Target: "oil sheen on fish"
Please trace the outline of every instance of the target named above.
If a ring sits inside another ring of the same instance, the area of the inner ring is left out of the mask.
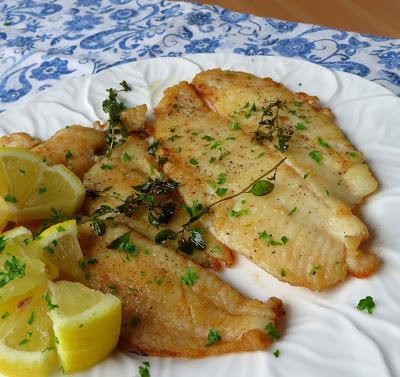
[[[203,221],[219,240],[232,249],[242,254],[279,279],[295,285],[300,285],[315,290],[324,290],[343,280],[348,273],[355,276],[367,276],[378,268],[379,260],[374,254],[360,248],[360,242],[368,238],[368,230],[359,218],[353,215],[350,204],[321,190],[316,178],[313,182],[292,163],[290,156],[279,168],[276,177],[274,190],[267,196],[255,196],[248,193],[214,206],[209,215],[203,217]],[[282,154],[275,150],[273,143],[255,144],[252,134],[242,127],[234,125],[230,117],[219,114],[208,107],[194,87],[184,82],[166,90],[163,98],[155,110],[156,118],[152,133],[161,142],[169,158],[163,169],[169,176],[180,183],[179,190],[187,204],[197,200],[206,206],[226,196],[237,193],[270,169],[282,159]]]
[[[82,282],[92,288],[117,295],[122,301],[122,326],[120,342],[121,349],[146,355],[159,356],[199,357],[230,352],[263,350],[272,340],[268,333],[272,326],[277,326],[277,322],[283,313],[282,301],[272,297],[265,303],[255,300],[247,299],[212,273],[171,249],[160,245],[123,225],[109,226],[104,236],[100,237],[91,232],[88,224],[80,226],[79,230],[80,242],[86,258],[95,258],[97,262],[87,267],[87,278]],[[111,248],[110,244],[121,236],[125,236],[125,246],[130,242],[129,248],[117,250]],[[210,331],[213,336],[209,337]]]

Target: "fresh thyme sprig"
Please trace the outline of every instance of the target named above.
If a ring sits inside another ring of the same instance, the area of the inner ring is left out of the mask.
[[[262,108],[262,114],[261,119],[255,132],[253,139],[259,143],[261,143],[265,140],[272,142],[274,135],[276,136],[278,142],[274,147],[281,152],[286,152],[289,147],[289,142],[293,134],[293,128],[290,126],[281,126],[279,123],[279,110],[283,108],[283,104],[281,100],[277,100],[273,102]]]
[[[125,92],[132,90],[128,83],[124,80],[119,85],[123,88],[119,90],[111,88],[107,89],[108,94],[108,98],[104,100],[102,105],[103,111],[109,115],[109,118],[107,122],[108,127],[105,132],[106,152],[106,156],[110,156],[114,148],[121,144],[125,142],[129,134],[128,129],[121,123],[120,114],[122,111],[127,109],[126,105],[118,99],[118,92]]]
[[[209,212],[211,208],[225,201],[232,199],[245,193],[251,193],[257,196],[264,196],[272,192],[274,188],[274,183],[272,182],[276,177],[277,168],[287,159],[285,157],[269,170],[236,194],[231,195],[218,200],[205,207],[197,201],[194,201],[191,207],[184,205],[184,207],[190,217],[186,223],[182,225],[181,230],[177,231],[177,232],[170,229],[165,229],[156,234],[155,240],[157,244],[162,244],[169,240],[176,240],[178,237],[178,249],[188,254],[192,254],[195,249],[200,250],[204,250],[206,245],[200,228],[194,228],[190,225],[197,221]],[[268,179],[262,179],[271,174],[273,173],[272,177]]]
[[[150,224],[158,228],[162,224],[167,224],[174,214],[176,208],[176,204],[173,200],[159,201],[159,195],[171,193],[179,184],[171,179],[165,180],[165,174],[160,174],[160,176],[154,179],[149,177],[147,181],[140,185],[132,187],[136,191],[124,199],[114,193],[108,193],[109,188],[91,194],[94,196],[99,195],[113,198],[122,202],[121,204],[115,207],[103,204],[92,213],[90,217],[82,219],[82,223],[89,222],[94,232],[98,235],[103,235],[106,230],[106,225],[105,220],[109,220],[114,219],[117,215],[122,214],[128,217],[132,217],[139,208],[147,208],[147,217]],[[111,215],[105,219],[104,215]]]

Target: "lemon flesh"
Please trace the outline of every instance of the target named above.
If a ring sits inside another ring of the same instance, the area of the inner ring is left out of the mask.
[[[46,285],[42,285],[33,290],[0,305],[0,373],[10,377],[24,377],[28,376],[45,377],[56,367],[58,361],[55,349],[54,334],[52,328],[52,324],[47,314],[47,310],[42,295],[46,288]]]
[[[63,369],[67,374],[87,369],[95,365],[105,359],[117,345],[120,333],[121,317],[121,301],[116,297],[110,294],[105,294],[88,288],[79,283],[62,281],[55,283],[49,283],[52,303],[59,306],[48,313],[53,323],[53,329],[58,341],[56,347]]]
[[[31,152],[16,148],[0,148],[0,194],[1,198],[0,207],[2,214],[0,218],[0,225],[4,227],[7,221],[17,222],[45,218],[51,215],[53,209],[60,210],[67,215],[71,215],[82,206],[85,193],[85,189],[78,177],[63,165],[48,166],[40,157]]]
[[[44,260],[49,266],[55,265],[60,273],[60,278],[68,280],[79,281],[84,278],[83,263],[84,258],[77,237],[77,228],[75,219],[53,225],[41,233],[33,243],[32,246],[39,254],[40,259]]]

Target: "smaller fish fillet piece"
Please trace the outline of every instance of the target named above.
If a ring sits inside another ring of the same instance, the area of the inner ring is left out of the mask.
[[[34,152],[44,157],[50,165],[63,164],[71,170],[81,179],[84,174],[95,162],[96,154],[102,151],[104,147],[104,133],[94,129],[77,125],[73,125],[62,129],[57,132],[48,140],[30,149]]]
[[[38,138],[33,137],[26,133],[22,132],[16,132],[18,133],[14,133],[0,137],[0,147],[9,147],[25,149],[31,149],[41,143],[43,142]]]
[[[284,313],[281,301],[276,298],[270,298],[266,303],[246,298],[216,276],[167,247],[158,245],[126,226],[109,227],[102,238],[92,233],[88,224],[79,226],[79,240],[86,258],[95,258],[98,262],[87,267],[88,278],[82,282],[91,288],[118,295],[122,301],[122,325],[120,345],[124,350],[145,355],[158,356],[200,357],[230,352],[263,350],[271,341],[264,329],[268,323],[275,324]],[[126,232],[136,247],[137,255],[128,257],[124,252],[108,249],[107,245]],[[221,341],[207,347],[209,329],[217,330],[221,337]],[[181,278],[189,271],[196,276],[192,285],[185,285]]]
[[[122,203],[115,197],[125,198],[135,191],[131,187],[144,184],[152,173],[154,178],[161,173],[154,167],[157,165],[154,159],[147,152],[148,145],[146,141],[132,135],[128,138],[126,142],[114,150],[110,158],[104,158],[96,164],[85,174],[84,185],[88,191],[101,192],[107,188],[109,189],[97,198],[88,197],[84,206],[86,214],[90,214],[102,204],[109,205],[115,207]],[[175,214],[168,224],[161,224],[159,230],[151,225],[147,218],[147,212],[142,208],[138,209],[132,218],[121,215],[115,221],[124,223],[136,231],[154,240],[157,233],[163,229],[172,229],[176,231],[180,230],[181,226],[188,221],[188,216],[182,208],[183,201],[176,192],[171,199],[177,202]],[[209,231],[205,230],[203,235],[207,245],[204,251],[196,250],[189,257],[204,267],[208,267],[218,270],[223,266],[230,267],[234,261],[233,252],[215,238]],[[175,241],[168,241],[171,246],[175,245]],[[104,169],[104,165],[111,167],[111,169]]]
[[[245,194],[213,207],[209,216],[204,216],[202,220],[222,243],[248,258],[280,280],[315,290],[324,290],[343,280],[348,273],[355,276],[366,276],[374,272],[379,265],[379,258],[375,255],[360,249],[360,242],[368,238],[368,230],[359,218],[353,215],[350,207],[336,198],[320,192],[290,164],[284,163],[279,167],[273,192],[263,197]],[[222,197],[238,193],[282,160],[270,145],[252,143],[252,136],[241,129],[232,131],[230,120],[210,110],[199,96],[194,88],[185,81],[166,90],[163,98],[155,110],[156,118],[152,133],[161,142],[169,157],[164,169],[169,176],[180,183],[178,189],[187,203],[197,200],[204,205],[210,205]],[[268,242],[268,236],[261,238],[264,231],[275,243]],[[221,173],[225,177],[220,184]]]
[[[199,73],[193,80],[193,84],[200,95],[206,99],[213,109],[223,116],[238,121],[241,129],[253,137],[262,115],[262,108],[279,99],[283,104],[279,111],[279,124],[283,126],[288,125],[293,127],[294,132],[289,144],[289,148],[285,155],[290,163],[301,175],[308,174],[308,179],[321,194],[327,192],[352,206],[361,202],[368,195],[377,190],[378,184],[365,163],[363,153],[354,147],[334,122],[334,117],[330,109],[321,107],[318,98],[302,93],[293,93],[280,84],[269,78],[261,78],[245,72],[224,71],[219,68]],[[308,155],[313,151],[317,151],[322,158],[319,164]],[[273,146],[277,142],[275,138],[273,141],[265,141]]]

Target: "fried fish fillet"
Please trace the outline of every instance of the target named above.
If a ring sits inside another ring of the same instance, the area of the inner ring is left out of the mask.
[[[110,158],[104,158],[96,164],[85,174],[84,183],[87,190],[93,192],[101,192],[102,194],[96,198],[89,197],[84,205],[86,214],[90,214],[102,205],[108,205],[115,207],[121,204],[124,199],[134,192],[132,187],[140,185],[147,181],[151,175],[154,178],[160,174],[156,168],[156,161],[147,152],[148,145],[146,141],[140,139],[133,135],[128,138],[126,142],[114,150]],[[154,240],[157,233],[164,229],[172,229],[178,231],[189,219],[187,214],[182,208],[182,200],[177,193],[173,198],[177,205],[174,215],[168,224],[160,225],[159,230],[150,224],[145,209],[139,208],[131,218],[120,214],[115,221],[128,225],[132,229]],[[207,246],[204,251],[195,250],[190,256],[198,264],[218,270],[223,266],[231,266],[234,261],[233,253],[209,232],[205,230],[203,234]],[[169,241],[170,247],[177,244],[173,241]]]
[[[221,115],[239,123],[239,127],[248,134],[254,136],[264,109],[271,103],[279,100],[282,104],[279,110],[279,121],[282,126],[292,126],[294,131],[288,151],[284,153],[293,168],[302,176],[307,175],[308,182],[321,195],[326,195],[326,192],[352,206],[361,202],[365,196],[369,195],[377,189],[377,181],[372,175],[364,161],[363,154],[355,148],[335,124],[332,112],[327,108],[320,107],[318,98],[302,93],[293,93],[280,84],[269,78],[261,78],[245,72],[224,71],[219,69],[215,69],[200,73],[193,80],[193,85],[201,96]],[[310,155],[313,151],[319,154],[321,160],[318,164]],[[273,139],[270,144],[277,144],[277,140]]]
[[[80,242],[86,258],[94,258],[98,261],[87,268],[88,278],[82,282],[92,288],[118,295],[122,301],[122,314],[123,318],[120,345],[125,350],[147,355],[161,356],[201,357],[229,352],[263,350],[271,341],[265,330],[276,324],[283,313],[282,302],[276,298],[271,298],[265,303],[255,300],[247,299],[212,273],[192,262],[187,258],[166,247],[154,244],[154,242],[125,226],[109,227],[102,238],[92,233],[88,224],[79,227]],[[134,245],[135,253],[126,254],[122,251],[111,250],[108,245],[125,233]],[[208,335],[210,330],[217,331],[221,338],[213,344],[208,344]]]
[[[34,147],[32,151],[46,158],[47,162],[51,165],[59,164],[63,164],[75,173],[81,179],[84,174],[95,162],[95,155],[103,150],[104,146],[104,133],[94,129],[77,125],[73,125],[62,129],[57,132],[48,140]]]
[[[24,132],[17,132],[0,137],[0,147],[9,147],[25,149],[31,149],[36,146],[42,142],[40,139],[33,137],[28,134]]]
[[[368,238],[367,227],[353,214],[349,205],[332,195],[320,192],[310,180],[306,179],[289,160],[279,167],[276,177],[274,190],[268,196],[257,196],[247,193],[213,207],[208,216],[204,216],[202,220],[218,239],[230,248],[242,254],[279,279],[315,290],[323,290],[343,280],[348,273],[355,276],[368,276],[379,266],[379,259],[373,254],[360,249],[360,242]],[[205,205],[209,205],[222,197],[237,193],[256,180],[279,162],[281,157],[270,143],[260,144],[252,142],[252,136],[242,128],[233,131],[231,120],[212,111],[199,96],[193,86],[183,82],[166,90],[163,98],[155,110],[156,118],[152,135],[160,140],[170,159],[163,168],[169,176],[180,183],[179,190],[187,203],[197,200]]]

